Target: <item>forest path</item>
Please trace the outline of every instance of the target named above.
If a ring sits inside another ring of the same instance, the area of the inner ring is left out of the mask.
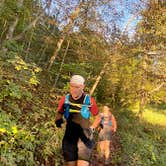
[[[121,151],[120,139],[118,135],[116,134],[115,133],[112,137],[112,142],[110,147],[111,153],[111,159],[110,157],[111,161],[110,164],[104,164],[104,160],[100,158],[97,148],[97,145],[94,149],[93,154],[92,152],[92,157],[90,166],[123,166],[122,164],[117,162],[120,154],[119,154]]]

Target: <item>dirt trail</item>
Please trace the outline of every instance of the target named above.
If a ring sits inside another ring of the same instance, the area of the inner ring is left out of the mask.
[[[106,163],[105,165],[103,159],[101,159],[98,153],[97,148],[96,146],[93,152],[90,166],[122,166],[122,164],[121,163],[117,163],[118,156],[121,150],[120,139],[117,135],[113,135],[112,143],[110,148],[111,150],[111,156],[112,160],[111,163],[106,165]]]
[[[111,163],[106,165],[105,163],[104,165],[104,162],[100,157],[98,153],[97,146],[95,146],[94,151],[93,150],[91,161],[90,166],[124,166],[123,164],[119,163],[118,164],[118,159],[120,155],[121,149],[120,140],[119,136],[115,134],[114,136],[113,134],[112,140],[112,144],[111,144],[112,146],[110,147],[111,151],[111,159],[112,157]],[[58,166],[64,166],[64,163],[63,158],[61,155],[60,165]],[[48,166],[50,166],[49,164]],[[55,163],[54,164],[55,166]]]

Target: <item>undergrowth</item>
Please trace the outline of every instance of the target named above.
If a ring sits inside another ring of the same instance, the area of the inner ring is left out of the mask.
[[[156,123],[158,124],[147,121],[148,117],[147,115],[140,118],[136,116],[136,113],[131,110],[123,109],[120,110],[115,112],[115,116],[117,117],[118,121],[118,132],[120,136],[121,140],[122,149],[121,156],[121,162],[126,166],[165,166],[166,160],[166,126],[163,126],[163,123],[160,124],[160,116],[164,118],[166,119],[166,115],[161,114],[156,117],[156,112],[150,111],[150,115],[155,117],[157,118],[154,122],[159,121]],[[145,112],[145,114],[149,114],[147,113]]]

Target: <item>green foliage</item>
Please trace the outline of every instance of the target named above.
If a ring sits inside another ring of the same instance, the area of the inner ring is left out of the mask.
[[[42,104],[39,98],[34,96],[29,90],[24,88],[20,85],[13,82],[9,80],[5,80],[1,78],[1,86],[2,90],[0,94],[1,98],[0,106],[4,109],[0,113],[0,135],[2,139],[1,144],[1,154],[3,154],[1,161],[2,165],[33,165],[45,163],[54,162],[58,163],[61,157],[60,152],[60,147],[63,134],[63,130],[59,131],[55,129],[54,120],[54,111],[48,107],[44,105],[43,101],[46,100],[48,103],[48,96],[46,95],[43,99]],[[56,156],[60,156],[56,160]],[[52,161],[53,157],[55,159]]]
[[[144,166],[152,165],[153,166],[157,165],[164,166],[166,161],[165,160],[166,153],[165,148],[165,135],[165,127],[160,126],[155,124],[154,125],[149,123],[148,123],[142,119],[139,119],[132,111],[126,110],[118,110],[120,111],[114,113],[118,120],[119,132],[121,139],[122,151],[121,156],[122,154],[122,160],[125,166],[126,165],[133,166],[137,165]]]
[[[10,96],[12,98],[20,99],[22,95],[21,92],[20,87],[14,83],[9,80],[6,81],[7,85],[4,85],[4,86],[0,94],[0,100],[1,102],[6,98],[4,97]]]
[[[157,49],[163,50],[164,48],[165,35],[164,35],[166,23],[165,22],[166,17],[164,13],[165,9],[165,2],[161,0],[157,1],[153,0],[149,0],[147,6],[146,11],[145,9],[142,13],[143,19],[140,23],[138,27],[138,30],[142,39],[143,39],[142,46],[152,50],[159,50]],[[148,42],[148,46],[147,44]]]
[[[0,143],[2,156],[0,161],[4,165],[56,165],[60,165],[61,155],[61,142],[64,130],[58,130],[54,124],[54,118],[58,100],[61,96],[68,92],[69,86],[68,82],[72,74],[80,74],[87,78],[86,83],[86,91],[90,91],[105,63],[110,62],[96,90],[94,95],[100,103],[106,103],[115,108],[118,106],[126,108],[140,102],[142,91],[145,95],[145,100],[144,109],[147,103],[154,103],[165,108],[165,91],[164,86],[158,89],[164,79],[159,79],[155,76],[163,76],[165,72],[165,58],[161,55],[165,55],[164,40],[165,42],[165,5],[159,1],[149,0],[147,5],[142,12],[142,19],[138,25],[136,34],[134,40],[130,40],[127,35],[123,34],[115,25],[112,30],[112,34],[107,36],[107,32],[103,28],[103,32],[97,33],[91,29],[98,29],[98,24],[94,24],[92,28],[89,26],[83,26],[76,32],[72,32],[72,27],[69,34],[65,35],[65,39],[51,70],[45,73],[44,69],[48,61],[55,51],[55,47],[61,34],[61,28],[58,28],[59,23],[54,16],[49,16],[45,13],[36,23],[32,22],[43,12],[41,2],[42,1],[24,0],[22,6],[15,0],[3,0],[0,4],[0,42],[2,43],[0,51],[0,107],[3,111],[0,112]],[[127,110],[116,112],[118,123],[122,147],[122,155],[119,151],[116,157],[114,156],[115,163],[121,161],[126,165],[155,165],[163,165],[166,163],[165,158],[165,128],[160,126],[154,127],[150,122],[152,117],[159,111],[163,113],[163,111],[157,109],[156,113],[149,117],[149,123],[145,122],[145,117],[141,120]],[[8,39],[9,32],[10,28],[14,28],[12,35],[14,37],[21,34],[19,39]],[[57,77],[58,81],[54,89],[53,93],[55,101],[50,98],[50,92]],[[160,54],[150,55],[146,53],[156,50]],[[74,23],[79,27],[79,19]],[[70,41],[68,50],[66,50],[68,41]],[[84,14],[80,14],[81,21]],[[101,35],[102,33],[108,37],[106,38]]]
[[[19,18],[18,22],[16,26],[15,32],[14,34],[21,32],[22,32],[23,29],[29,24],[30,18],[33,14],[33,11],[36,5],[33,1],[26,1],[28,0],[23,1],[23,5],[21,5],[19,4],[21,3],[16,0],[11,1],[9,0],[4,0],[6,1],[2,1],[0,5],[0,30],[2,33],[0,39],[1,40],[3,41],[6,37],[8,32],[8,30],[12,23],[17,19],[14,18],[18,17]]]
[[[1,111],[0,118],[0,131],[1,139],[0,143],[1,147],[1,164],[4,165],[11,165],[9,166],[15,165],[19,165],[24,163],[26,165],[34,165],[34,152],[33,152],[35,149],[34,139],[35,139],[34,135],[28,131],[24,129],[20,126],[16,125],[16,122],[10,120],[10,116],[3,111]]]
[[[37,73],[41,72],[41,68],[37,67],[34,63],[30,64],[31,63],[26,63],[23,59],[18,56],[17,56],[13,59],[8,60],[8,62],[12,64],[15,68],[18,72],[19,71],[26,70],[28,74],[29,72],[31,73],[31,77],[29,79],[29,84],[34,85],[38,85],[40,83],[36,76]]]
[[[13,52],[13,54],[18,52],[22,52],[23,50],[24,49],[22,44],[20,44],[17,42],[13,40],[10,41],[10,40],[6,41],[4,44],[5,48],[9,49],[10,50],[7,55],[7,57],[3,57],[6,59],[11,58],[13,58],[9,56],[12,55]]]
[[[68,63],[63,64],[63,71],[62,69],[60,77],[58,81],[57,88],[59,88],[66,92],[68,90],[68,86],[67,83],[69,82],[71,75],[75,74],[79,74],[86,78],[87,78],[86,83],[86,87],[87,89],[85,90],[89,91],[90,88],[93,84],[94,79],[90,79],[92,74],[94,74],[93,71],[95,70],[93,65],[91,63],[87,62],[83,62],[78,64],[76,63],[72,63],[68,64]],[[55,71],[58,69],[59,63],[56,63],[56,68],[54,68],[54,72],[51,72],[52,77],[51,80],[57,75],[54,73],[58,73],[58,71]]]

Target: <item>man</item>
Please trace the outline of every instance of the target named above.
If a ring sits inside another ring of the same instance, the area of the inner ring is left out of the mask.
[[[103,108],[102,113],[100,113],[100,119],[101,117],[100,124],[99,138],[99,142],[98,145],[99,143],[100,154],[102,161],[105,160],[105,164],[110,164],[111,160],[110,156],[111,150],[110,152],[112,138],[112,134],[116,132],[117,128],[117,124],[116,120],[114,116],[111,112],[109,107],[105,105]]]
[[[84,132],[88,138],[88,140],[92,139],[93,133],[95,129],[98,125],[100,120],[100,118],[98,114],[98,109],[95,100],[88,95],[83,92],[85,85],[84,83],[85,81],[83,77],[79,75],[73,75],[70,81],[70,94],[67,95],[62,97],[58,105],[58,113],[56,117],[56,126],[60,128],[63,121],[62,116],[64,115],[66,119],[66,128],[64,136],[62,143],[62,146],[63,154],[66,166],[89,166],[89,162],[92,150],[92,146],[88,147],[89,143],[86,138],[83,133]],[[96,117],[92,125],[89,118],[90,114]]]

